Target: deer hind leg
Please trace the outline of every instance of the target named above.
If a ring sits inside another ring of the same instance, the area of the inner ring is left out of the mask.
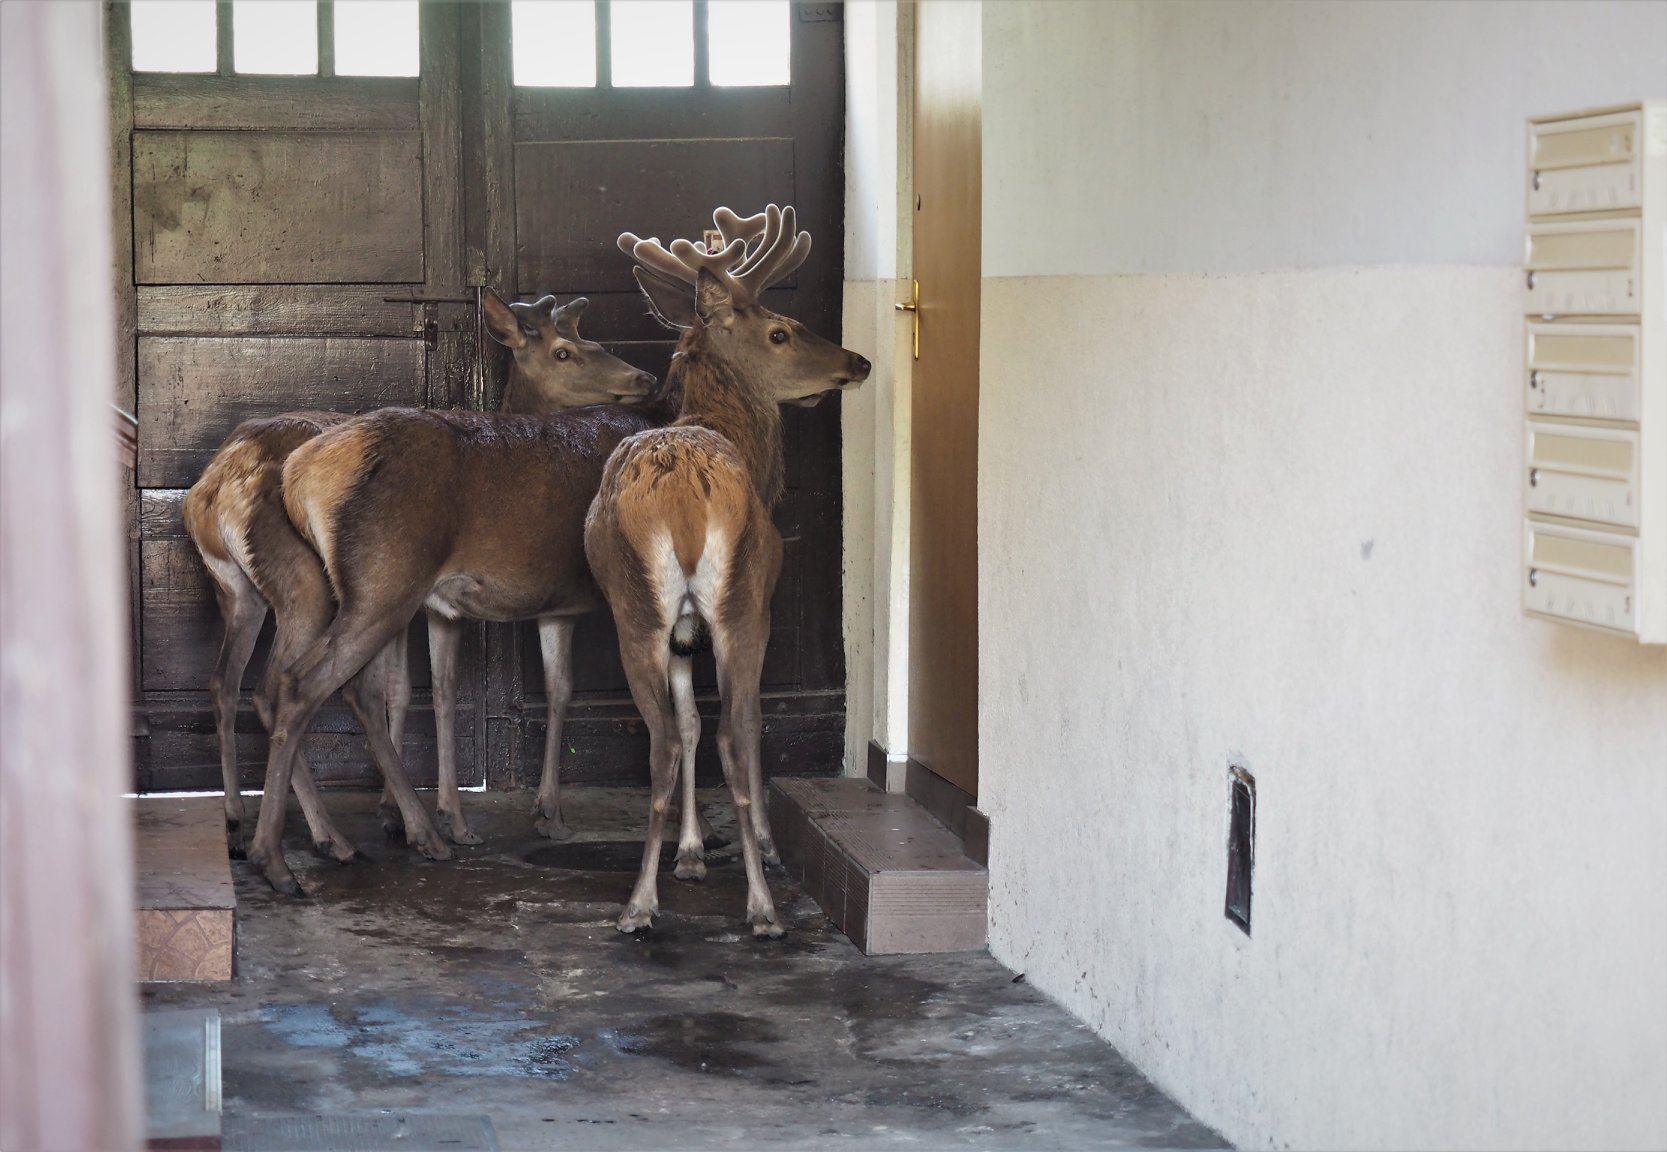
[[[722,708],[717,740],[724,773],[735,807],[748,885],[747,920],[757,937],[781,937],[785,930],[776,913],[764,873],[756,819],[751,811],[762,800],[750,782],[760,778],[761,707],[759,693],[765,646],[769,631],[767,601],[760,616],[753,616],[740,627],[714,628],[714,649],[717,660]]]
[[[563,821],[560,803],[560,760],[564,722],[573,687],[571,661],[572,643],[576,620],[571,617],[545,617],[538,620],[538,628],[548,704],[546,738],[541,779],[534,808],[535,828],[540,835],[559,841],[570,839],[574,832]]]
[[[692,656],[672,654],[669,661],[669,680],[681,751],[682,801],[681,826],[675,875],[678,880],[704,880],[706,873],[704,836],[696,802],[695,757],[700,734],[701,724],[694,698]]]
[[[246,835],[236,751],[236,720],[241,689],[241,683],[269,607],[247,576],[231,562],[222,561],[209,565],[226,628],[210,680],[210,690],[214,703],[224,794],[224,811],[228,847],[234,857],[244,856]]]
[[[256,575],[271,603],[276,620],[275,642],[254,701],[256,710],[268,733],[274,730],[279,678],[307,648],[323,635],[329,624],[334,602],[322,564],[307,544],[295,533],[274,497],[260,507],[250,521],[249,540],[256,563]],[[302,748],[296,747],[292,781],[316,849],[344,864],[360,858],[353,844],[333,825]]]
[[[323,634],[313,641],[291,667],[280,671],[263,799],[256,831],[248,853],[249,862],[261,871],[276,890],[294,895],[301,892],[282,855],[282,837],[285,803],[303,735],[322,702],[374,659],[417,607],[411,604],[402,611],[373,617],[344,608]],[[411,789],[392,751],[383,715],[379,710],[372,724],[362,710],[358,715],[370,735],[373,757],[390,759],[407,793]],[[414,806],[418,818],[442,853],[449,856],[419,805]]]
[[[383,654],[366,662],[344,689],[344,698],[363,726],[373,761],[382,773],[403,819],[407,845],[417,848],[428,859],[445,860],[453,858],[452,850],[442,839],[411,784],[387,726],[387,683],[390,661],[386,653],[392,646],[390,637]]]
[[[635,702],[649,730],[651,791],[650,820],[641,869],[629,900],[616,925],[621,932],[628,933],[652,926],[652,918],[658,911],[657,885],[659,862],[670,800],[675,787],[682,754],[681,741],[669,694],[669,650],[667,633],[658,630],[647,636],[633,635],[615,614],[621,637],[621,653]]]
[[[383,665],[383,675],[387,690],[387,720],[389,737],[395,748],[403,754],[403,737],[411,693],[411,684],[408,653],[409,626],[401,629],[377,658]],[[385,834],[398,837],[404,830],[403,818],[390,784],[385,777],[378,808],[379,815]]]
[[[432,695],[436,728],[438,769],[437,826],[454,845],[478,845],[482,838],[469,828],[462,805],[457,776],[455,726],[458,657],[464,626],[462,622],[431,612],[427,615],[432,677]]]
[[[306,605],[292,601],[276,606],[277,630],[273,649],[255,699],[255,707],[262,723],[270,734],[275,724],[277,689],[280,674],[291,665],[297,655],[322,633],[328,618],[328,604]],[[298,747],[295,752],[292,782],[316,850],[344,865],[362,859],[354,845],[333,823],[302,748]]]

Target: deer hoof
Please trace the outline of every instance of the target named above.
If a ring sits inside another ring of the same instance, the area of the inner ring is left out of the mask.
[[[249,861],[264,877],[275,891],[285,896],[298,897],[304,893],[284,860],[280,850],[269,855],[252,847],[249,853]]]
[[[228,852],[232,859],[246,859],[248,846],[248,838],[239,825],[228,823],[226,831]]]
[[[441,861],[454,859],[454,854],[450,846],[443,841],[435,831],[429,830],[421,834],[408,838],[408,844],[417,849],[426,859]]]
[[[382,827],[386,835],[391,838],[401,835],[405,829],[403,814],[395,804],[388,802],[382,802],[378,808],[378,813]]]
[[[640,930],[652,929],[652,912],[630,905],[620,916],[616,926],[621,933],[630,934]]]
[[[437,823],[441,831],[454,845],[473,846],[483,843],[483,838],[470,829],[461,815],[455,816],[443,811],[438,814]]]
[[[341,864],[345,865],[361,861],[363,857],[353,845],[343,840],[327,838],[315,842],[315,850],[321,855],[332,859]]]
[[[766,836],[759,839],[758,845],[763,864],[770,866],[780,867],[782,863],[781,859],[771,837]]]
[[[781,938],[785,933],[785,928],[776,918],[775,914],[773,910],[766,912],[754,913],[749,917],[754,937],[772,939]]]
[[[575,833],[557,816],[546,818],[541,818],[535,821],[535,830],[539,835],[555,841],[565,841],[571,839]]]
[[[684,881],[700,881],[706,878],[706,867],[702,853],[695,851],[679,851],[674,875],[677,880]]]

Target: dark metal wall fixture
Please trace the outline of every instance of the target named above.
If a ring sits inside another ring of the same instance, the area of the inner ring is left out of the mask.
[[[1230,764],[1230,820],[1228,842],[1228,869],[1225,904],[1225,916],[1250,936],[1251,928],[1255,827],[1255,781],[1243,767]]]

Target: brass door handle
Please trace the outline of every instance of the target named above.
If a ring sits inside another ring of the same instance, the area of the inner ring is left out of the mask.
[[[905,303],[895,303],[894,308],[898,311],[912,313],[913,341],[913,358],[918,360],[920,355],[919,335],[920,331],[919,302],[919,280],[912,280],[912,301]]]

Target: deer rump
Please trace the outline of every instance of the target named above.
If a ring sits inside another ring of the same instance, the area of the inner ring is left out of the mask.
[[[423,604],[447,616],[502,621],[524,619],[550,612],[579,613],[602,604],[583,553],[584,515],[611,452],[624,438],[653,426],[652,414],[612,405],[527,417],[457,411],[385,409],[324,433],[295,451],[285,465],[283,491],[288,517],[320,556],[342,605],[390,586],[422,592],[410,611]]]
[[[673,654],[686,657],[708,646],[712,625],[731,621],[731,606],[754,603],[758,589],[732,582],[743,580],[767,590],[773,587],[781,562],[782,542],[769,513],[759,499],[746,464],[726,437],[700,426],[674,426],[640,433],[623,442],[608,465],[586,527],[587,548],[605,532],[626,543],[626,555],[615,557],[606,548],[596,548],[589,561],[604,586],[631,588],[626,609],[645,632],[664,631]]]

